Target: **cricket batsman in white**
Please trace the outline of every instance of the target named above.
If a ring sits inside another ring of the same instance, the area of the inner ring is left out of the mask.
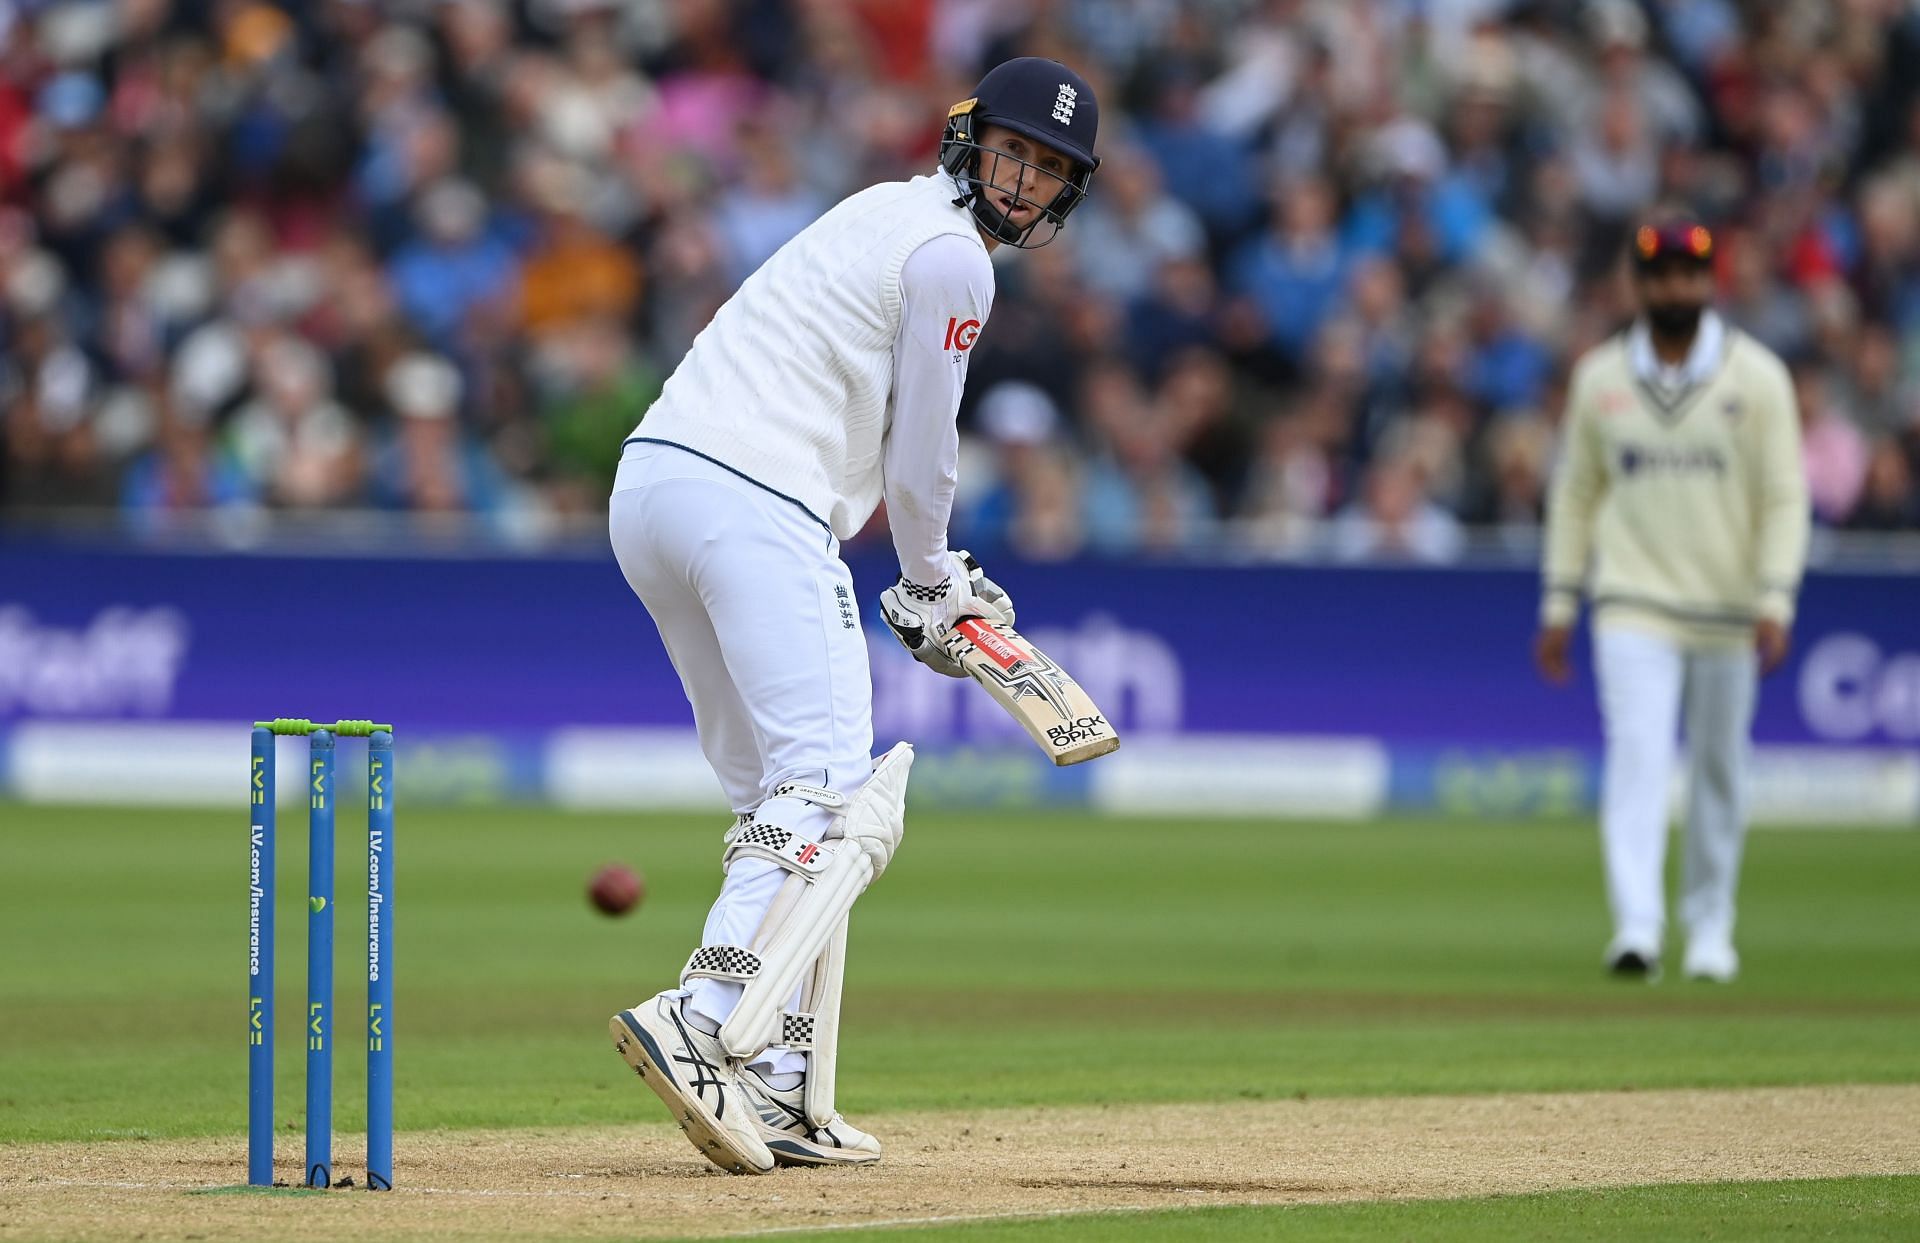
[[[948,676],[966,676],[941,644],[954,623],[972,615],[1011,625],[1015,611],[1004,593],[946,539],[959,455],[956,416],[970,352],[989,317],[994,291],[991,250],[1048,244],[1086,194],[1096,166],[1097,101],[1084,79],[1057,61],[1023,57],[996,66],[947,117],[937,171],[854,193],[784,245],[717,311],[625,444],[610,505],[610,540],[627,581],[650,613],[691,704],[700,742],[736,817],[724,840],[724,884],[678,985],[612,1018],[614,1043],[709,1161],[734,1173],[765,1173],[777,1165],[854,1165],[878,1160],[881,1145],[834,1110],[834,1077],[847,915],[856,897],[885,870],[900,840],[911,749],[905,742],[873,760],[870,674],[853,581],[838,551],[885,499],[901,577],[880,595],[883,617],[918,659]]]
[[[1690,769],[1680,916],[1688,936],[1682,971],[1690,978],[1729,982],[1736,976],[1735,897],[1746,827],[1749,738],[1758,675],[1784,662],[1808,543],[1809,516],[1795,395],[1787,369],[1777,357],[1712,311],[1714,238],[1698,221],[1674,218],[1639,227],[1630,245],[1641,315],[1627,330],[1581,358],[1569,386],[1563,456],[1550,497],[1537,663],[1550,682],[1568,678],[1570,631],[1584,584],[1592,599],[1594,658],[1605,736],[1600,832],[1614,933],[1604,961],[1617,975],[1658,978],[1665,930],[1664,878],[1669,790],[1677,730],[1683,721]]]

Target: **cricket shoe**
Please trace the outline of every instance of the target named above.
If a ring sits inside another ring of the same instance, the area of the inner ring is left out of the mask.
[[[1738,975],[1739,959],[1730,937],[1719,935],[1691,936],[1683,962],[1683,973],[1686,978],[1724,984],[1733,982]]]
[[[1630,979],[1638,978],[1652,984],[1659,980],[1661,972],[1660,956],[1657,948],[1630,938],[1618,937],[1609,945],[1604,959],[1607,970],[1615,976]]]
[[[733,1174],[767,1174],[775,1165],[774,1155],[762,1138],[763,1122],[718,1038],[689,1023],[682,1012],[683,994],[673,989],[612,1017],[610,1027],[617,1051],[660,1098],[691,1143],[714,1165]]]
[[[882,1147],[876,1138],[852,1126],[837,1112],[825,1127],[813,1127],[804,1110],[804,1084],[787,1089],[775,1089],[750,1066],[742,1071],[739,1078],[758,1117],[759,1133],[777,1165],[811,1167],[864,1165],[880,1160]]]

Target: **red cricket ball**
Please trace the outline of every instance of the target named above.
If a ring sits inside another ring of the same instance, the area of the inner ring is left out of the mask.
[[[609,863],[600,868],[592,877],[588,890],[589,899],[598,910],[610,916],[624,915],[638,905],[644,895],[644,884],[640,875],[633,869],[618,863]]]

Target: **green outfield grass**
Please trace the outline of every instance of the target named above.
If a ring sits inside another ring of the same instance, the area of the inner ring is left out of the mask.
[[[926,1243],[1133,1243],[1174,1238],[1193,1243],[1248,1243],[1255,1240],[1313,1240],[1319,1243],[1411,1238],[1430,1243],[1517,1243],[1547,1240],[1635,1243],[1655,1238],[1757,1243],[1766,1240],[1910,1240],[1920,1216],[1920,1176],[1677,1185],[1446,1200],[1076,1215],[1034,1220],[1010,1220],[906,1229],[841,1230],[790,1235],[801,1239],[848,1238],[863,1243],[922,1241]]]
[[[1241,822],[1105,821],[1078,815],[914,814],[899,859],[854,915],[841,1097],[850,1115],[926,1107],[1366,1094],[1920,1080],[1920,832],[1766,831],[1752,836],[1741,932],[1748,970],[1736,986],[1619,984],[1598,969],[1606,928],[1592,830],[1572,823],[1285,825]],[[672,981],[717,884],[721,818],[571,814],[531,808],[402,809],[397,835],[398,1118],[402,1129],[612,1122],[654,1116],[604,1037],[607,1015]],[[198,812],[0,806],[0,1141],[237,1133],[244,1127],[244,818],[238,808]],[[338,887],[339,1126],[363,1125],[362,1059],[347,1034],[364,987],[361,826],[343,810]],[[304,975],[304,815],[285,811],[281,844],[280,1099],[298,1104]],[[618,857],[644,869],[652,894],[637,916],[609,921],[586,906],[583,883],[595,864]]]

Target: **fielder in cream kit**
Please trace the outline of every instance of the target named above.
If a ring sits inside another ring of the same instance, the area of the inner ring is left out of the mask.
[[[1581,358],[1569,386],[1563,453],[1549,508],[1538,663],[1552,682],[1568,677],[1570,632],[1583,586],[1592,597],[1595,665],[1605,734],[1601,824],[1606,886],[1615,928],[1604,961],[1618,975],[1658,977],[1665,933],[1664,873],[1669,792],[1677,731],[1684,725],[1690,768],[1680,916],[1687,932],[1684,974],[1725,983],[1736,976],[1735,897],[1745,834],[1749,737],[1759,674],[1779,667],[1786,655],[1810,526],[1796,401],[1788,370],[1776,356],[1712,312],[1714,238],[1702,224],[1681,218],[1638,228],[1630,246],[1642,313],[1632,327]]]
[[[838,551],[885,499],[901,574],[881,595],[881,614],[917,659],[946,676],[967,676],[942,642],[969,616],[1011,626],[1012,601],[946,538],[959,454],[955,418],[971,350],[988,320],[995,286],[989,251],[1046,245],[1085,195],[1096,166],[1097,102],[1080,75],[1052,60],[1024,57],[996,66],[947,117],[937,169],[908,181],[875,185],[844,200],[778,250],[714,315],[625,445],[610,505],[610,538],[626,580],[645,606],[684,685],[703,750],[736,817],[723,842],[724,884],[678,985],[612,1018],[615,1045],[709,1161],[734,1173],[765,1173],[777,1165],[850,1165],[878,1160],[881,1145],[834,1109],[837,1037],[848,913],[861,892],[885,871],[900,841],[912,748],[904,742],[872,759],[871,684],[854,585]]]

